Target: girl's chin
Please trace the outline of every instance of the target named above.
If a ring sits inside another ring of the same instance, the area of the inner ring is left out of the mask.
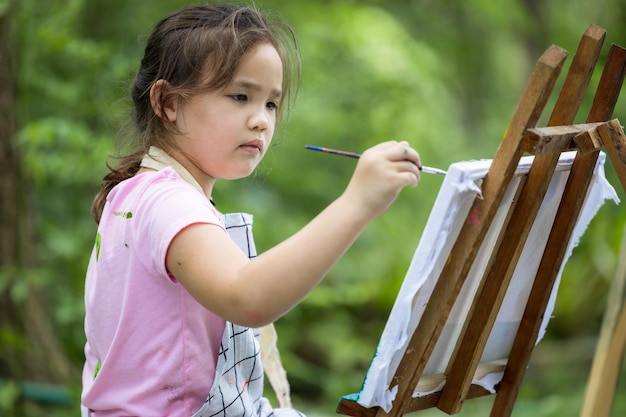
[[[226,180],[234,180],[243,179],[249,177],[255,170],[257,166],[256,163],[255,165],[246,169],[242,169],[235,172],[231,172],[227,174],[219,176],[218,177],[218,178]]]

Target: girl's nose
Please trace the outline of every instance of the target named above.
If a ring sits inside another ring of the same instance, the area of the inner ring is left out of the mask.
[[[267,109],[263,108],[263,109],[254,112],[254,114],[250,117],[249,124],[251,129],[265,130],[269,127],[270,123],[270,117]]]

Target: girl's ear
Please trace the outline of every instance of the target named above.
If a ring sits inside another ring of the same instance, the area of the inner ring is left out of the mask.
[[[177,107],[174,100],[170,100],[163,102],[162,98],[168,85],[167,81],[160,79],[152,85],[150,92],[150,100],[153,111],[159,117],[172,123],[176,121],[176,113]]]

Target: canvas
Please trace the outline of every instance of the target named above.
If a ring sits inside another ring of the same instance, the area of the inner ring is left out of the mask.
[[[480,221],[473,211],[473,203],[481,191],[480,186],[491,165],[491,160],[456,162],[450,166],[438,195],[382,335],[360,392],[350,397],[366,408],[378,406],[389,413],[398,388],[390,385],[396,369],[419,322],[430,295],[441,272],[463,223]],[[575,156],[575,151],[561,154],[557,168],[521,256],[486,346],[473,382],[492,392],[500,378],[513,342],[530,290],[536,272]],[[462,328],[469,308],[511,204],[522,176],[528,172],[534,157],[523,157],[500,205],[497,213],[422,375],[420,382],[413,395],[420,396],[439,391],[445,383],[444,372]],[[537,340],[541,340],[552,314],[562,268],[590,221],[606,200],[618,201],[617,193],[604,177],[605,154],[600,153],[586,201],[575,228]]]

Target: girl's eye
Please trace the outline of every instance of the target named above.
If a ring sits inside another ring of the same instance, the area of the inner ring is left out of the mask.
[[[247,101],[247,96],[244,94],[234,94],[230,96],[233,100],[243,102]]]
[[[266,106],[267,106],[268,109],[273,110],[277,110],[278,106],[278,104],[274,102],[268,102]]]

